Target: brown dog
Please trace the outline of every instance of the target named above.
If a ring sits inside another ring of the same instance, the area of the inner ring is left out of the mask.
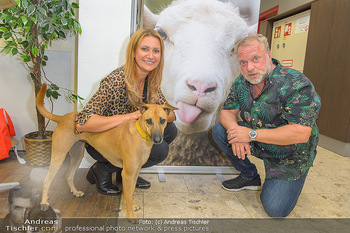
[[[140,104],[141,117],[137,120],[130,120],[110,130],[99,133],[92,133],[86,132],[80,133],[76,133],[75,128],[75,119],[76,113],[69,113],[63,116],[55,115],[47,111],[44,105],[44,98],[46,91],[46,84],[44,84],[37,96],[36,103],[38,110],[43,116],[58,123],[52,136],[52,151],[50,167],[43,188],[41,206],[42,210],[47,210],[49,206],[48,200],[48,193],[49,187],[54,177],[61,166],[68,152],[70,155],[70,168],[67,177],[67,181],[73,195],[77,197],[82,197],[84,193],[77,190],[74,184],[74,176],[84,155],[84,144],[87,142],[102,154],[110,162],[115,166],[123,168],[122,173],[122,180],[128,218],[136,218],[133,212],[141,208],[133,204],[133,197],[137,178],[139,175],[142,165],[148,160],[153,144],[160,144],[163,140],[163,134],[169,112],[178,109],[168,105]]]

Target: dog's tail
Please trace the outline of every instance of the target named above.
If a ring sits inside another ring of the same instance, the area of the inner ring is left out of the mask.
[[[36,100],[36,105],[39,112],[46,118],[55,122],[59,122],[62,117],[62,116],[57,115],[53,114],[48,111],[47,110],[44,105],[44,98],[46,93],[47,87],[46,83],[44,83],[41,89],[37,95]]]

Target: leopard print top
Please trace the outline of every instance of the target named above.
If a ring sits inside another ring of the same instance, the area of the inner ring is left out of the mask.
[[[92,97],[85,106],[82,111],[78,112],[76,116],[76,123],[82,125],[93,115],[96,114],[106,116],[121,115],[134,112],[139,109],[134,105],[130,103],[132,102],[127,98],[127,94],[124,72],[124,65],[123,67],[118,68],[111,73],[106,77],[101,80],[100,85],[98,90]],[[158,98],[157,104],[166,104],[167,102],[159,87],[157,96]]]

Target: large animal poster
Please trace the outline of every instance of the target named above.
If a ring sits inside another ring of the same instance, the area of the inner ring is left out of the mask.
[[[234,61],[232,53],[235,42],[247,34],[257,32],[258,19],[260,0],[228,0],[224,1],[214,0],[160,0],[145,0],[143,15],[143,27],[156,29],[164,38],[165,48],[165,64],[163,72],[162,91],[170,104],[179,108],[176,112],[176,119],[175,123],[178,129],[178,136],[170,147],[169,156],[161,165],[192,166],[225,166],[231,164],[224,154],[220,151],[213,141],[211,135],[211,128],[219,122],[219,114],[222,106],[228,94],[231,84],[239,74],[239,66]]]

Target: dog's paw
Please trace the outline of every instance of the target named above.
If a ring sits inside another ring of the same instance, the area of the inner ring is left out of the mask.
[[[49,208],[50,207],[49,204],[45,203],[41,203],[40,206],[42,211],[47,211]]]
[[[133,224],[138,224],[139,223],[139,219],[137,217],[133,216],[134,217],[128,217],[128,221]]]
[[[133,211],[137,211],[141,209],[140,208],[138,205],[134,204],[133,205]]]
[[[80,191],[74,191],[76,192],[72,191],[73,195],[76,197],[83,197],[84,196],[84,192]]]

